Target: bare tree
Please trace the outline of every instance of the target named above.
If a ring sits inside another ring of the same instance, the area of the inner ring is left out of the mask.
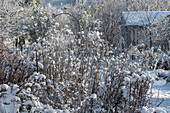
[[[153,32],[156,26],[160,25],[159,23],[159,19],[163,18],[168,15],[168,12],[165,12],[169,10],[169,4],[168,6],[169,2],[166,0],[135,0],[137,1],[132,1],[131,4],[129,4],[127,8],[129,12],[130,11],[141,12],[141,11],[145,13],[141,19],[142,21],[143,19],[143,27],[144,25],[146,36],[148,37],[150,49],[153,45],[153,40],[155,40],[153,36]],[[165,14],[159,14],[162,13],[163,10]],[[154,15],[154,10],[155,11],[158,11],[156,12],[155,13]],[[144,22],[145,21],[147,21],[147,23]]]

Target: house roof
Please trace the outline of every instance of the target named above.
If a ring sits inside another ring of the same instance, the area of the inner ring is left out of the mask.
[[[153,24],[157,22],[158,22],[158,20],[167,16],[170,15],[170,11],[151,11],[145,12],[147,11],[143,11],[141,12],[122,12],[122,15],[125,22],[125,25],[148,25],[149,23]]]

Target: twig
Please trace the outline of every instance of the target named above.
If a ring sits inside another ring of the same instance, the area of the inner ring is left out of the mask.
[[[164,99],[163,97],[161,101],[157,106],[158,107],[163,103]]]

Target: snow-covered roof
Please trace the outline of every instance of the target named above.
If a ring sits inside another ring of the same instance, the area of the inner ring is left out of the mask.
[[[46,3],[50,3],[55,6],[61,6],[61,4],[66,5],[66,4],[70,4],[74,5],[76,1],[77,0],[45,0]]]
[[[147,11],[143,11],[141,12],[122,12],[122,15],[125,21],[125,25],[146,25],[150,23],[153,24],[157,22],[158,22],[158,20],[169,15],[170,15],[170,11],[151,11],[145,12]]]

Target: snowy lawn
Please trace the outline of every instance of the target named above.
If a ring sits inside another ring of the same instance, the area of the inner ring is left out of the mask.
[[[168,83],[167,84],[165,80],[158,80],[160,81],[155,81],[154,85],[153,86],[153,91],[154,95],[153,93],[153,99],[154,103],[152,103],[158,105],[162,100],[163,98],[164,100],[160,105],[159,107],[161,107],[167,111],[167,113],[170,113],[170,82]]]

